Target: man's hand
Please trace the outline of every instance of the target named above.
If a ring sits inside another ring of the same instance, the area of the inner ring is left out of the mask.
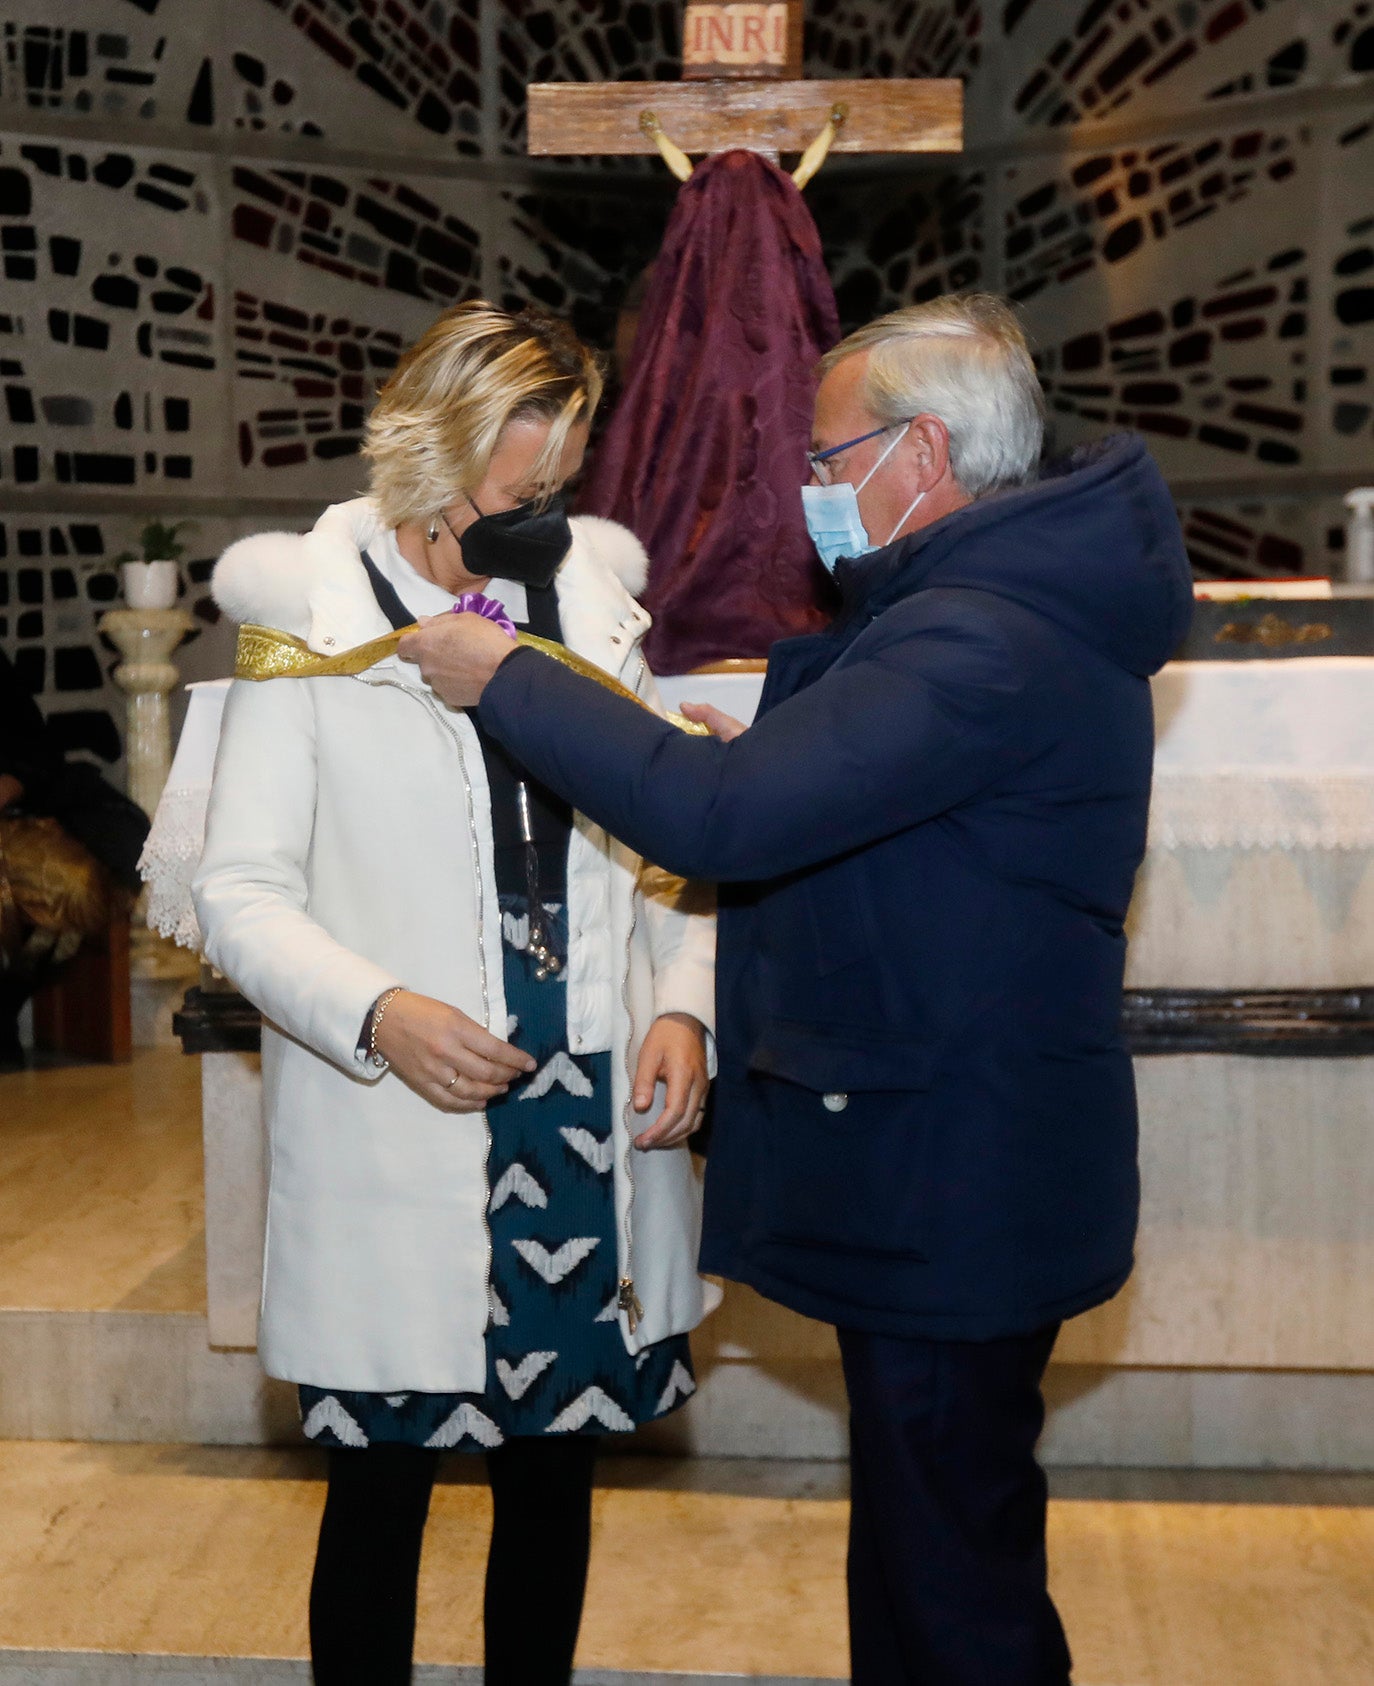
[[[423,679],[445,703],[454,708],[474,708],[498,666],[517,648],[506,633],[481,616],[473,613],[454,614],[448,613],[421,619],[418,630],[408,634],[399,642],[397,653],[400,659],[418,664]]]
[[[680,711],[684,717],[696,723],[706,725],[709,731],[722,742],[730,742],[748,729],[744,723],[710,704],[682,703]]]
[[[440,1110],[453,1113],[481,1112],[494,1097],[505,1094],[515,1076],[533,1074],[538,1063],[523,1051],[495,1037],[463,1012],[438,1000],[404,990],[389,1001],[376,1040],[377,1049],[406,1084]]]
[[[636,1137],[634,1145],[638,1150],[673,1147],[686,1140],[700,1125],[709,1086],[704,1029],[698,1020],[686,1013],[665,1013],[654,1021],[643,1042],[634,1079],[633,1102],[636,1112],[645,1113],[652,1106],[656,1084],[662,1082],[666,1089],[664,1110],[649,1128]]]

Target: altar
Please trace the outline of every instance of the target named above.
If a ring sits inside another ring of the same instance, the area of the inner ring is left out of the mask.
[[[1117,1300],[1065,1327],[1050,1376],[1046,1458],[1066,1463],[1374,1465],[1374,923],[1374,658],[1287,657],[1281,660],[1175,661],[1153,681],[1158,755],[1148,848],[1131,914],[1127,1017],[1140,1094],[1143,1200],[1137,1274]],[[704,1383],[690,1410],[645,1432],[651,1442],[706,1455],[841,1457],[846,1449],[843,1390],[832,1332],[736,1288],[694,1341]],[[265,1179],[254,1013],[222,984],[208,979],[179,1019],[187,1051],[201,1052],[206,1181],[209,1341],[218,1348],[251,1348],[255,1338]],[[197,942],[189,893],[225,682],[197,687],[153,837],[150,917],[189,947]],[[753,714],[762,675],[738,670],[663,681],[666,704],[707,700],[745,719]]]
[[[1137,1273],[1117,1300],[1067,1327],[1058,1349],[1060,1363],[1195,1367],[1214,1370],[1357,1371],[1374,1369],[1374,1159],[1374,1045],[1368,1013],[1374,964],[1374,661],[1321,659],[1171,664],[1154,683],[1158,747],[1148,852],[1131,911],[1127,978],[1140,1102],[1143,1203]],[[1148,1052],[1151,1037],[1167,1043],[1171,1010],[1197,1050]]]

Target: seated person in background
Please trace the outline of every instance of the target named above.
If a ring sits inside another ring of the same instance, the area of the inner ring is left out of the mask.
[[[117,916],[127,917],[139,888],[137,861],[148,832],[148,818],[87,763],[67,763],[39,709],[6,656],[0,652],[0,1068],[23,1066],[17,1020],[25,1001],[77,951],[83,939],[103,933]]]

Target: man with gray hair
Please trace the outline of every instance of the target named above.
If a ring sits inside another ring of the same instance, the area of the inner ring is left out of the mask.
[[[1046,1584],[1046,1487],[1034,1453],[1043,1418],[1041,1380],[1061,1322],[1115,1295],[1130,1273],[1138,1202],[1135,1092],[1120,1022],[1127,906],[1145,842],[1154,735],[1148,679],[1179,646],[1191,612],[1191,579],[1171,498],[1140,439],[1118,434],[1040,473],[1041,391],[1015,315],[998,299],[972,295],[901,310],[851,337],[826,359],[816,405],[806,520],[843,601],[828,630],[774,645],[759,713],[751,729],[699,707],[715,737],[693,738],[469,615],[429,624],[402,646],[448,703],[480,707],[483,724],[535,776],[642,854],[685,876],[719,880],[718,1075],[701,1264],[837,1329],[850,1401],[853,1492],[849,1571],[854,1686],[1067,1686],[1070,1654]]]

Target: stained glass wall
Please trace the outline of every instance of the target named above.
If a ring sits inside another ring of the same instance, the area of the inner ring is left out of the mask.
[[[360,488],[359,440],[369,396],[404,344],[442,305],[480,292],[569,312],[584,333],[608,347],[624,292],[656,249],[674,189],[657,161],[589,160],[535,169],[523,158],[523,89],[528,80],[671,77],[678,57],[676,0],[0,0],[0,637],[70,744],[119,771],[121,710],[94,620],[117,593],[112,563],[150,514],[194,520],[184,584],[201,633],[182,658],[187,676],[224,672],[230,651],[204,590],[212,557],[239,532],[305,524],[322,503]],[[1339,559],[1340,490],[1374,471],[1374,0],[810,0],[808,75],[957,75],[967,82],[969,151],[958,161],[833,161],[810,191],[847,325],[945,289],[988,285],[1020,300],[1040,358],[1059,444],[1124,424],[1145,430],[1175,486],[1194,558],[1207,571],[1320,571]]]

